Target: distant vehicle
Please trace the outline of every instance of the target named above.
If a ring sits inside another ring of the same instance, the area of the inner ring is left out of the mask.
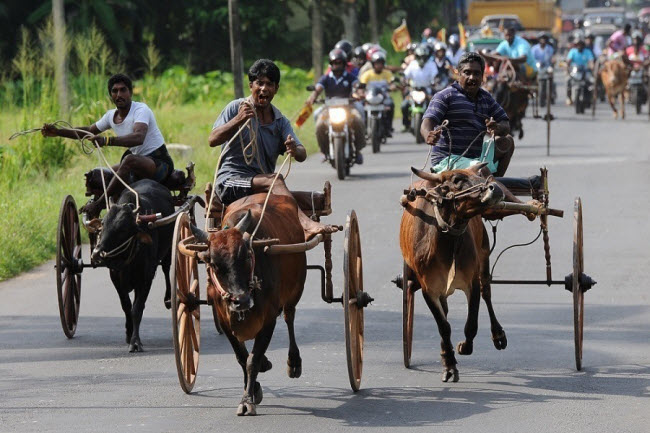
[[[514,26],[516,30],[523,30],[524,28],[521,23],[519,16],[512,14],[496,14],[494,15],[487,15],[482,18],[480,25],[481,28],[488,26],[492,29],[497,29],[501,28],[504,29]]]
[[[468,42],[468,51],[477,52],[481,52],[486,49],[489,52],[495,50],[502,40],[503,39],[497,38],[477,38],[475,39],[470,39]]]
[[[626,23],[625,13],[625,9],[621,7],[611,7],[609,8],[586,8],[584,11],[584,27],[587,29],[594,25],[601,24],[610,24],[620,28]]]

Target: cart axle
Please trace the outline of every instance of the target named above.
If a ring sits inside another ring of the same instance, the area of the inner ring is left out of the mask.
[[[593,285],[597,284],[597,282],[587,275],[583,273],[579,273],[579,285],[583,293],[591,289]],[[567,291],[573,292],[572,288],[573,284],[573,274],[570,274],[565,277],[564,284]]]

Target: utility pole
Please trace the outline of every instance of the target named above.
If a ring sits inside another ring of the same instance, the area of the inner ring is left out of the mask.
[[[350,41],[353,46],[359,45],[359,33],[357,13],[357,4],[356,0],[345,0],[345,8],[343,17],[344,24],[345,38]]]
[[[369,9],[370,21],[371,35],[371,39],[373,43],[379,43],[379,33],[377,17],[377,9],[376,0],[369,0]]]
[[[236,98],[243,98],[243,82],[242,78],[243,74],[243,64],[242,47],[240,31],[240,26],[238,0],[228,0],[229,29],[230,37],[231,66],[234,84],[234,93]]]
[[[322,24],[321,7],[322,5],[321,0],[312,0],[312,62],[315,80],[317,80],[323,75],[323,65],[322,61],[323,55],[323,33]]]
[[[65,37],[65,16],[63,0],[52,0],[52,10],[54,30],[54,47],[56,63],[55,68],[55,74],[58,92],[59,103],[61,112],[65,114],[69,111],[69,102],[67,81],[66,62]]]

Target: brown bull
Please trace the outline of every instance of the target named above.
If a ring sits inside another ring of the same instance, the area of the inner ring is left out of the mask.
[[[412,169],[415,174],[425,180],[416,184],[416,189],[426,192],[426,196],[420,196],[413,201],[406,201],[400,228],[400,246],[405,262],[415,276],[413,289],[421,288],[424,298],[436,321],[441,338],[441,356],[443,367],[442,379],[445,383],[451,378],[455,383],[459,378],[451,337],[451,329],[447,319],[447,299],[457,288],[465,292],[468,302],[468,315],[464,330],[466,339],[457,345],[458,354],[469,355],[473,350],[473,340],[477,334],[479,305],[481,295],[486,303],[490,315],[492,339],[496,348],[500,350],[507,346],[506,335],[495,316],[491,301],[491,290],[489,278],[489,239],[480,216],[489,206],[503,200],[503,192],[497,183],[478,176],[482,164],[465,170],[455,170],[434,174]]]
[[[244,375],[244,393],[237,411],[237,415],[256,415],[256,405],[262,401],[262,388],[256,380],[259,372],[267,371],[272,367],[265,355],[273,334],[277,317],[282,311],[287,325],[290,342],[287,365],[288,376],[295,379],[301,375],[301,359],[294,333],[295,308],[303,292],[306,275],[306,254],[302,253],[269,256],[260,251],[253,252],[250,235],[259,220],[266,194],[256,194],[239,200],[228,206],[223,221],[223,229],[209,234],[193,227],[197,240],[208,244],[208,250],[198,256],[207,263],[209,276],[208,297],[214,308],[224,332],[231,344]],[[256,237],[279,239],[281,244],[304,243],[304,233],[299,220],[296,202],[290,197],[272,194],[269,201]],[[244,341],[255,339],[250,355]]]
[[[616,98],[619,97],[621,110],[621,118],[625,119],[625,105],[624,94],[627,84],[628,73],[625,65],[622,60],[607,60],[601,67],[599,71],[600,77],[606,92],[608,100],[612,109],[614,112],[614,118],[618,119],[618,112],[615,106]]]

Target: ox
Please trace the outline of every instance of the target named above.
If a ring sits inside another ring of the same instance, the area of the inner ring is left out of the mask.
[[[117,203],[111,206],[104,218],[99,241],[92,253],[92,260],[96,263],[106,265],[110,270],[110,277],[117,291],[125,317],[126,339],[130,352],[142,352],[143,348],[139,334],[140,325],[145,305],[158,264],[162,265],[166,283],[165,300],[169,299],[170,287],[169,273],[171,262],[171,245],[173,234],[173,224],[151,229],[137,221],[137,212],[161,213],[164,218],[174,212],[171,194],[167,188],[153,180],[145,179],[134,183],[130,186],[138,193],[140,209],[136,209],[135,195],[127,189],[122,192]],[[129,294],[133,290],[134,298],[132,303]]]
[[[515,83],[512,84],[506,81],[498,80],[494,89],[494,96],[496,100],[502,107],[505,111],[510,121],[510,130],[514,136],[514,131],[519,131],[518,138],[522,139],[524,135],[522,120],[524,118],[528,103],[529,91]]]
[[[405,262],[415,277],[413,289],[422,288],[423,296],[436,321],[441,338],[442,379],[444,383],[451,379],[456,382],[460,379],[451,338],[451,327],[447,320],[447,298],[457,289],[464,291],[468,301],[468,315],[464,330],[466,340],[457,344],[457,352],[462,355],[470,355],[473,350],[473,341],[478,331],[478,314],[481,294],[490,314],[492,340],[498,350],[505,349],[507,342],[506,335],[495,316],[491,301],[491,290],[489,278],[489,239],[480,215],[487,211],[489,207],[503,199],[503,191],[494,181],[480,177],[478,173],[485,164],[478,164],[469,169],[448,171],[437,174],[428,173],[412,168],[413,172],[423,180],[416,185],[416,190],[426,192],[426,196],[403,200],[404,209],[400,229],[400,246]]]
[[[616,97],[620,97],[621,114],[621,118],[625,119],[625,108],[624,93],[627,86],[627,82],[628,72],[624,63],[622,60],[607,60],[602,66],[599,71],[599,74],[604,87],[609,102],[611,107],[614,112],[614,118],[618,119],[618,112],[615,106]]]
[[[272,366],[265,355],[275,328],[277,316],[283,311],[290,339],[287,365],[287,373],[290,378],[298,378],[301,374],[301,359],[294,332],[295,308],[302,295],[306,276],[306,256],[304,252],[280,255],[265,255],[262,251],[254,252],[250,233],[258,223],[266,193],[245,197],[229,205],[223,219],[223,229],[209,234],[192,227],[196,239],[208,246],[207,250],[200,253],[198,257],[207,264],[209,277],[208,298],[216,313],[224,332],[231,344],[244,375],[244,393],[237,410],[237,415],[254,415],[263,395],[261,386],[256,380],[259,373],[269,370]],[[271,194],[263,219],[255,236],[277,239],[283,244],[305,243],[304,232],[298,218],[298,208],[293,197]],[[250,355],[244,342],[252,339],[254,343]]]

